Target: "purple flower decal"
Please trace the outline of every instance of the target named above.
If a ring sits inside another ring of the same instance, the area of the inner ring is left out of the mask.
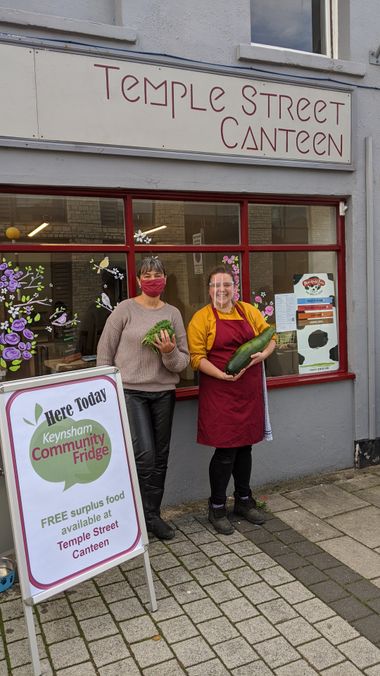
[[[29,329],[25,328],[23,331],[23,335],[29,340],[33,340],[34,338],[35,337],[33,332]],[[22,321],[26,321],[24,320],[19,320]]]
[[[32,354],[28,351],[26,351],[26,350],[22,352],[22,357],[24,360],[28,360],[32,358]]]
[[[15,345],[20,342],[20,338],[18,334],[12,332],[5,335],[5,343],[9,344],[10,345]]]
[[[268,304],[265,308],[265,312],[268,316],[272,316],[274,311],[274,310],[273,306],[269,305]]]
[[[254,302],[261,303],[262,299],[261,296],[257,296],[259,295],[255,296],[254,300],[256,301]]]
[[[0,266],[0,271],[5,270],[7,267],[7,263],[1,263]]]
[[[15,319],[12,324],[12,328],[15,332],[16,331],[20,332],[24,330],[27,323],[25,319]]]
[[[19,350],[13,347],[8,347],[3,350],[2,354],[2,358],[5,360],[10,361],[20,358],[21,354]]]

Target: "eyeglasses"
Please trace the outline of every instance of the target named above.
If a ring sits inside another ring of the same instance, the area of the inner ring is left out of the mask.
[[[222,287],[227,289],[233,287],[235,283],[231,282],[227,282],[225,283],[211,283],[210,282],[209,287],[214,288],[218,288],[216,289],[222,288]]]

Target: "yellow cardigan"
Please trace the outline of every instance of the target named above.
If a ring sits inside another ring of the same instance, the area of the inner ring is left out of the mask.
[[[208,353],[211,349],[215,339],[216,331],[216,321],[211,304],[209,304],[196,312],[190,321],[187,331],[188,342],[191,360],[191,365],[194,370],[198,370],[201,359],[206,358]],[[252,305],[242,301],[238,301],[239,307],[254,330],[255,335],[261,334],[269,325],[264,319],[260,311]],[[242,320],[235,306],[230,313],[225,313],[217,311],[220,319],[225,320]]]

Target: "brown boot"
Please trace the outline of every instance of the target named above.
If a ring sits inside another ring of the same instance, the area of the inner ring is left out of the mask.
[[[225,505],[218,507],[213,507],[212,503],[209,500],[209,507],[208,518],[210,522],[214,527],[217,532],[221,534],[228,535],[233,533],[235,529],[231,523],[228,519]]]
[[[250,494],[247,499],[242,499],[237,495],[235,493],[235,498],[234,513],[243,517],[251,523],[258,525],[262,525],[267,519],[265,513],[257,508],[256,502]]]

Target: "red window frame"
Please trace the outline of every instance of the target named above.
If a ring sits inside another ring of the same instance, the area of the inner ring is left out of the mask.
[[[348,370],[346,318],[345,269],[345,246],[344,217],[339,214],[339,204],[345,197],[314,197],[260,194],[244,195],[233,193],[198,193],[117,189],[59,188],[48,186],[13,186],[2,185],[0,189],[0,194],[6,193],[10,194],[71,197],[99,197],[124,199],[125,231],[125,244],[74,244],[16,244],[4,243],[0,246],[3,252],[36,252],[49,250],[49,252],[113,252],[124,253],[127,261],[128,281],[128,288],[130,295],[136,294],[136,276],[135,253],[151,253],[152,247],[158,255],[164,252],[205,253],[209,252],[236,253],[241,256],[241,277],[242,299],[249,302],[251,296],[249,262],[250,252],[305,251],[335,251],[337,255],[338,287],[338,335],[340,359],[339,369],[333,373],[268,377],[268,388],[277,388],[313,384],[352,379],[356,376]],[[240,244],[232,245],[162,245],[136,244],[134,238],[133,215],[133,201],[142,199],[172,201],[221,202],[232,202],[240,204]],[[328,245],[304,244],[281,245],[275,244],[248,244],[248,205],[253,203],[291,205],[318,205],[331,206],[336,209],[336,243]],[[198,395],[198,387],[177,389],[177,399],[193,398]]]

